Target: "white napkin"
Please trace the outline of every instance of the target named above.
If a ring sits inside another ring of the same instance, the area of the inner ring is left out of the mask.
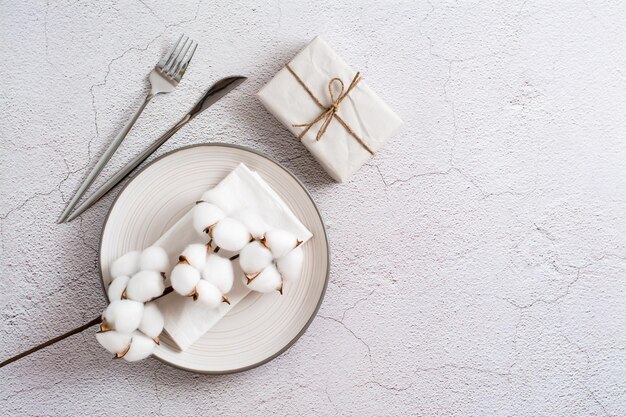
[[[342,117],[355,133],[375,152],[392,136],[396,133],[402,123],[401,119],[361,80],[341,103],[337,114]],[[345,181],[371,157],[370,153],[334,118],[321,139],[317,141],[316,136],[322,121],[313,126],[302,139],[303,143],[329,174],[337,181]],[[287,68],[283,68],[256,94],[267,109],[286,127],[297,137],[304,127],[294,127],[293,124],[309,123],[321,113],[320,108]],[[329,81],[334,78],[341,78],[346,90],[357,73],[318,36],[314,40],[295,56],[289,65],[325,107],[331,104],[328,87]]]
[[[255,172],[250,171],[244,164],[240,164],[214,188],[208,192],[224,203],[220,206],[226,213],[239,209],[254,209],[272,227],[279,228],[289,231],[306,243],[312,236],[311,232],[302,224],[276,192]],[[241,270],[237,261],[233,261],[235,273],[235,282],[232,290],[228,295],[231,304],[222,303],[217,309],[208,309],[188,297],[182,297],[174,293],[168,295],[156,301],[165,318],[165,330],[182,351],[186,350],[210,329],[251,291],[241,281]],[[207,243],[193,230],[191,209],[154,244],[164,248],[170,256],[172,265],[176,263],[179,255],[189,243]]]

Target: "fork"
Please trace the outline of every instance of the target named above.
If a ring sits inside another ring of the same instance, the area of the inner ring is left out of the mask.
[[[57,223],[61,223],[65,221],[71,210],[75,207],[79,200],[108,162],[129,132],[147,105],[156,95],[173,92],[184,75],[197,47],[197,43],[185,35],[181,35],[177,42],[157,64],[150,74],[149,79],[151,86],[151,90],[139,108],[132,117],[114,139],[97,162],[91,171],[67,205],[65,209],[57,221]]]

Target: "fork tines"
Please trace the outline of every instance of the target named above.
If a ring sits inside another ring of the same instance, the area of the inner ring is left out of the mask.
[[[166,76],[171,79],[174,83],[178,83],[182,78],[197,47],[197,42],[191,39],[187,36],[183,34],[174,45],[156,66],[162,75]]]

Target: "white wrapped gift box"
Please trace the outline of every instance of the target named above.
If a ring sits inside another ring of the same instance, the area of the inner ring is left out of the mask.
[[[341,182],[348,180],[384,143],[398,131],[402,121],[361,79],[347,92],[357,73],[340,58],[320,37],[317,37],[302,50],[261,89],[257,95],[266,108],[303,143],[332,178]],[[342,93],[347,93],[329,116],[329,111]],[[315,121],[319,116],[323,116],[309,128],[301,125]],[[323,133],[320,138],[320,128]]]

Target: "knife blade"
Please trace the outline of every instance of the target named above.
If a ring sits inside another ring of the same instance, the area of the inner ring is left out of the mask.
[[[246,80],[246,77],[237,76],[222,79],[213,84],[205,94],[189,112],[174,126],[138,155],[130,161],[91,195],[68,217],[66,221],[71,221],[77,217],[90,207],[134,170],[139,165],[152,154],[180,129],[194,118],[219,100]]]

